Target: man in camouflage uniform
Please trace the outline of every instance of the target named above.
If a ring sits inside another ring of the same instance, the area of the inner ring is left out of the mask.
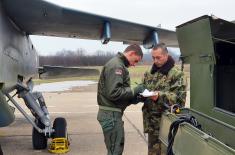
[[[134,44],[127,47],[123,53],[118,53],[116,57],[112,58],[110,61],[105,64],[101,73],[98,85],[97,102],[98,100],[99,109],[97,118],[101,126],[103,131],[105,144],[107,149],[107,155],[121,155],[123,151],[124,147],[124,123],[122,120],[123,113],[126,107],[130,105],[139,92],[131,90],[129,73],[126,67],[133,66],[141,60],[143,56],[142,50],[141,50],[140,46]]]
[[[151,54],[152,54],[153,64],[150,72],[146,72],[144,75],[143,84],[148,90],[157,92],[157,95],[150,98],[148,98],[144,101],[144,105],[142,109],[143,113],[143,118],[144,132],[148,134],[148,155],[161,155],[161,144],[159,138],[160,121],[162,113],[165,109],[163,104],[165,103],[169,105],[178,104],[184,106],[186,98],[186,83],[183,72],[175,66],[175,63],[172,57],[168,53],[167,49],[164,43],[160,43],[153,48]]]

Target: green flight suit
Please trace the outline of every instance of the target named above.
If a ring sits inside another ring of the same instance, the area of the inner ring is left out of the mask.
[[[128,61],[122,53],[118,53],[116,57],[112,58],[110,61],[105,64],[101,73],[98,85],[97,102],[98,100],[99,109],[97,118],[102,128],[104,136],[104,140],[106,145],[108,155],[121,155],[123,151],[124,147],[124,123],[122,120],[122,116],[124,111],[127,106],[131,104],[131,100],[133,99],[134,95],[131,89],[130,84],[130,80],[129,73],[127,69],[129,65]]]
[[[168,67],[167,71],[165,73],[163,72],[157,71],[153,73],[149,72],[144,73],[143,83],[146,88],[151,91],[159,91],[159,96],[157,100],[158,101],[154,101],[149,98],[145,100],[144,105],[142,109],[143,113],[143,120],[144,132],[149,134],[148,135],[148,155],[156,155],[161,154],[161,144],[158,137],[159,137],[160,121],[162,112],[166,109],[163,105],[165,103],[169,105],[178,104],[184,106],[186,98],[186,81],[183,72],[175,66],[174,65],[174,61],[171,67],[169,64],[170,68]]]

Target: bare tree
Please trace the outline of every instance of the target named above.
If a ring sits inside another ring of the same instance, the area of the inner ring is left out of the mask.
[[[67,50],[63,49],[62,51],[58,51],[55,55],[45,56],[40,56],[39,58],[40,66],[46,65],[61,66],[94,66],[103,65],[115,55],[114,52],[110,51],[104,52],[106,51],[98,50],[96,51],[94,55],[88,55],[84,54],[87,53],[85,49],[80,48],[75,51]]]

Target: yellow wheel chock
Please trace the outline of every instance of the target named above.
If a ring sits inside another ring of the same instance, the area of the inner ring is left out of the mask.
[[[69,150],[69,143],[67,138],[56,138],[52,139],[50,146],[48,150],[49,152],[54,153],[60,154],[61,153],[67,153]]]

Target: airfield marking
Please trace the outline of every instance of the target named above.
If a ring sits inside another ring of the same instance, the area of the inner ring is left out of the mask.
[[[139,135],[144,141],[148,146],[148,142],[145,136],[138,128],[139,127],[135,127],[137,126],[133,123],[132,122],[124,113],[124,116],[127,120],[137,132]]]

